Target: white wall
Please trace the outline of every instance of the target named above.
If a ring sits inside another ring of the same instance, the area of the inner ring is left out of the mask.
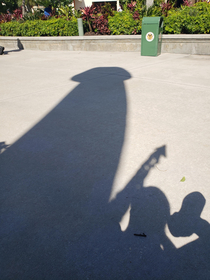
[[[92,4],[92,2],[104,2],[102,1],[107,2],[104,0],[97,0],[99,1],[95,0],[91,1],[93,0],[74,0],[75,6],[74,4],[75,9],[79,10],[81,6],[83,9],[84,7],[91,6]],[[119,7],[119,0],[109,0],[109,2],[113,1],[117,1],[117,10]]]

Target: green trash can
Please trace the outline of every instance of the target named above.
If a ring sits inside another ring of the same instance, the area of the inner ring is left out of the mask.
[[[141,55],[144,56],[156,56],[160,55],[161,51],[162,36],[163,24],[163,18],[161,17],[144,17],[142,21],[142,25],[141,44]]]

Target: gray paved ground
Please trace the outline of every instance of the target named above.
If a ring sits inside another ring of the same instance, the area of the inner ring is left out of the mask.
[[[0,191],[0,279],[144,279],[210,279],[210,238],[210,193],[209,189],[210,175],[209,169],[210,163],[210,56],[177,55],[165,54],[158,57],[142,57],[137,53],[10,51],[0,58],[1,73],[0,78],[0,149]],[[145,233],[146,237],[133,235]],[[185,176],[185,182],[180,181]]]

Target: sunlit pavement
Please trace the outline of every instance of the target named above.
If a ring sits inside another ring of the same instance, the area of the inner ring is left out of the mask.
[[[20,51],[6,50],[6,54],[0,57],[1,74],[0,79],[0,180],[1,184],[0,221],[0,279],[172,279],[210,279],[210,238],[210,193],[209,189],[210,171],[210,56],[163,54],[157,57],[142,57],[139,53],[107,52],[70,52]]]

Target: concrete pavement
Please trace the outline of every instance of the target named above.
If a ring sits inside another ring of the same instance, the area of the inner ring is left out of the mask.
[[[209,235],[210,229],[210,193],[209,189],[210,175],[209,169],[210,163],[210,101],[209,56],[201,56],[174,54],[163,54],[158,57],[141,57],[139,53],[107,52],[30,51],[26,50],[19,51],[7,50],[6,55],[0,57],[1,72],[0,81],[0,146],[1,150],[0,159],[1,199],[0,206],[0,279],[168,279],[210,279],[209,261],[210,251]],[[145,233],[146,237],[133,235]]]

